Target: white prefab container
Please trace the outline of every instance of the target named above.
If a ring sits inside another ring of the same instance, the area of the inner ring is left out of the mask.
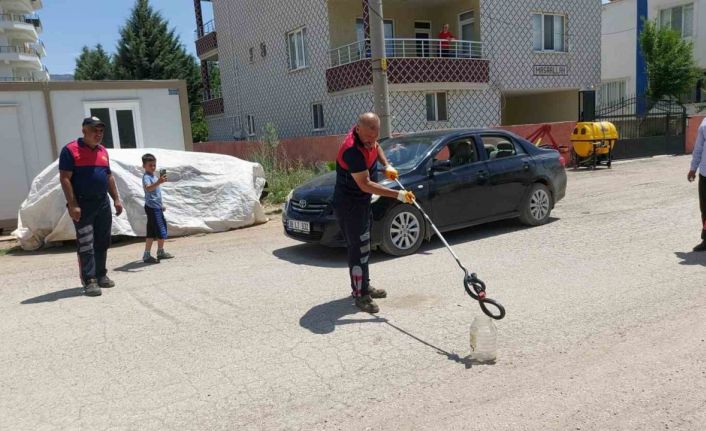
[[[33,178],[54,161],[64,145],[80,136],[82,118],[94,114],[110,125],[103,142],[107,148],[155,148],[192,151],[191,131],[186,83],[180,80],[159,81],[86,81],[66,82],[0,83],[0,149],[3,155],[0,159],[0,228],[8,228],[16,225],[17,212],[31,185]]]

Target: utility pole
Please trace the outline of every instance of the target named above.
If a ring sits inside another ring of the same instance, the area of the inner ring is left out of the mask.
[[[382,0],[369,0],[369,7],[370,31],[372,54],[373,93],[375,112],[380,118],[381,122],[380,137],[386,138],[391,136],[390,110],[389,103],[389,94],[387,76],[387,65]]]

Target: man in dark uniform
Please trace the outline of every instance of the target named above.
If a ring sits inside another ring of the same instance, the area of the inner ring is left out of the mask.
[[[360,116],[356,126],[348,135],[339,149],[336,166],[337,177],[333,203],[336,216],[347,245],[349,270],[352,292],[357,307],[364,312],[376,313],[380,310],[372,298],[383,298],[387,296],[385,290],[370,287],[368,265],[370,250],[371,200],[372,194],[397,199],[404,203],[412,203],[415,198],[412,192],[398,191],[387,188],[373,181],[376,177],[374,169],[377,160],[385,167],[385,173],[388,178],[393,180],[398,177],[397,171],[389,165],[381,147],[377,143],[380,126],[380,118],[373,113],[367,113]]]
[[[83,120],[82,128],[83,137],[69,143],[62,149],[59,161],[60,180],[67,202],[68,212],[74,223],[76,230],[80,275],[87,296],[101,296],[101,288],[110,288],[116,284],[107,276],[106,264],[107,252],[110,245],[112,220],[112,216],[108,194],[113,198],[116,215],[120,215],[123,209],[110,168],[108,152],[101,144],[106,125],[97,117],[90,117]]]

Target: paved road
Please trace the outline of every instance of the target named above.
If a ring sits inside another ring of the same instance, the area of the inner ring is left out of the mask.
[[[488,282],[490,293],[505,304],[509,314],[499,325],[499,361],[494,365],[477,365],[467,360],[469,324],[481,311],[462,291],[460,273],[437,240],[412,257],[392,260],[376,253],[371,270],[375,284],[389,289],[377,318],[356,312],[347,296],[343,251],[301,245],[282,236],[278,222],[223,234],[177,239],[167,244],[178,259],[147,268],[131,262],[141,256],[141,243],[120,244],[110,251],[109,266],[119,286],[97,299],[79,296],[74,255],[70,249],[0,257],[0,430],[102,429],[133,430],[181,429],[432,430],[706,430],[706,255],[690,253],[699,233],[696,187],[686,182],[687,157],[669,157],[619,164],[609,171],[570,173],[568,197],[556,208],[552,224],[530,230],[508,221],[449,235],[460,256]]]

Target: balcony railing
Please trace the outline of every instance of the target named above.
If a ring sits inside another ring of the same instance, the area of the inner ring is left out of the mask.
[[[41,21],[38,16],[34,15],[10,14],[0,14],[0,21],[12,22],[25,24],[29,24],[34,25],[37,29],[41,28]]]
[[[215,28],[215,24],[214,20],[211,20],[207,22],[201,28],[197,28],[194,32],[195,41],[196,40],[208,34],[216,31]]]
[[[32,82],[37,81],[32,77],[1,77],[0,75],[0,82]]]
[[[36,56],[40,56],[34,48],[19,46],[0,46],[0,54],[8,53],[21,54]]]
[[[204,91],[202,94],[202,101],[205,102],[209,100],[212,100],[222,98],[222,95],[221,88],[211,88],[209,92]]]
[[[450,41],[438,39],[406,39],[394,38],[385,40],[386,57],[391,58],[447,58],[466,59],[473,58],[478,59],[483,58],[483,43],[475,41],[456,40]],[[341,66],[371,57],[370,41],[367,39],[330,50],[330,61],[331,67]]]

